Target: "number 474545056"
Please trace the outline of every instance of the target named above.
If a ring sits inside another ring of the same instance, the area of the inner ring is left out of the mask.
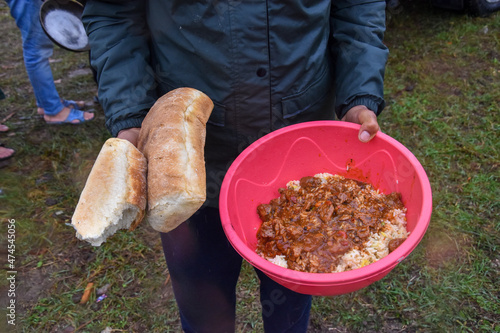
[[[7,261],[9,269],[14,269],[15,267],[15,247],[16,229],[15,220],[13,219],[9,219],[8,222],[8,227],[7,244],[8,242],[7,248],[8,256]]]

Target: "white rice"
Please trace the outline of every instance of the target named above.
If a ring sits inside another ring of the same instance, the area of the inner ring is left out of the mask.
[[[342,272],[362,267],[375,262],[383,258],[389,254],[389,242],[393,239],[402,238],[406,238],[410,235],[406,228],[406,223],[405,212],[399,209],[394,209],[392,212],[393,218],[384,221],[384,228],[378,233],[372,233],[365,245],[364,249],[360,251],[355,249],[348,252],[341,257],[340,262],[337,266],[335,272]]]
[[[287,268],[288,268],[287,262],[284,255],[278,255],[273,258],[269,258],[266,260],[268,260],[274,264],[275,264],[282,267]]]

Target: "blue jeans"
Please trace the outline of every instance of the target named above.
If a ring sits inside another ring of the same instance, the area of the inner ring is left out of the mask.
[[[243,260],[226,239],[220,221],[218,210],[214,208],[203,208],[191,218],[169,233],[161,233],[163,248],[181,318],[182,326],[185,332],[235,332],[235,324],[236,286]],[[308,324],[312,297],[294,292],[278,284],[261,272],[256,270],[260,280],[260,299],[262,307],[262,315],[265,331],[274,333],[287,332],[293,333],[306,332]]]
[[[49,62],[49,58],[53,52],[53,44],[43,30],[39,18],[39,13],[42,2],[41,0],[6,0],[12,16],[21,32],[22,39],[23,53],[25,66],[35,95],[37,106],[44,109],[46,115],[53,116],[59,113],[64,107],[55,86],[51,69]]]

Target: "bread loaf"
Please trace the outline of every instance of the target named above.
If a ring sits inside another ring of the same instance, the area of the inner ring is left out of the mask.
[[[204,156],[204,150],[206,131],[206,124],[213,108],[213,103],[210,98],[200,91],[190,88],[180,88],[170,92],[158,99],[143,121],[139,136],[138,147],[148,160],[148,204],[146,219],[155,230],[162,232],[167,232],[173,229],[186,220],[199,209],[206,199],[206,176]]]
[[[127,229],[132,230],[140,223],[144,216],[146,207],[146,184],[147,162],[142,153],[129,141],[116,138],[110,138],[104,144],[92,168],[78,202],[71,222],[77,233],[78,238],[87,241],[93,245],[98,246],[119,229]]]

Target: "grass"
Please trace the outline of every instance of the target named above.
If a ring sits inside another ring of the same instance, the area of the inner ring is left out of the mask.
[[[500,332],[500,254],[499,192],[500,56],[500,14],[486,18],[475,18],[463,14],[434,9],[424,1],[404,1],[402,11],[389,13],[386,42],[391,51],[386,73],[386,108],[379,120],[383,130],[409,148],[422,163],[431,181],[434,209],[428,232],[418,247],[384,279],[354,293],[333,297],[314,297],[309,332]],[[158,236],[144,224],[133,233],[121,232],[97,249],[75,239],[73,229],[67,225],[87,175],[102,144],[109,135],[105,129],[103,115],[99,105],[90,105],[96,110],[97,120],[82,126],[45,126],[38,115],[22,60],[19,34],[5,4],[0,3],[1,56],[0,86],[8,98],[0,102],[0,119],[8,118],[6,123],[11,128],[10,135],[2,134],[0,140],[17,151],[15,159],[0,171],[0,239],[6,240],[8,219],[16,220],[17,318],[16,330],[6,325],[3,314],[0,326],[1,332],[99,332],[110,326],[114,331],[137,332],[178,332],[180,324]],[[91,74],[72,76],[88,66],[87,54],[69,52],[55,48],[53,70],[59,91],[65,98],[92,100],[96,89]],[[252,269],[247,263],[243,268],[238,287],[238,332],[262,332],[258,299],[258,282]],[[93,283],[94,290],[87,304],[78,304],[87,283]],[[7,283],[3,276],[0,281],[0,300],[6,301]],[[96,290],[107,285],[107,297],[98,303]],[[7,256],[2,242],[2,261]]]

